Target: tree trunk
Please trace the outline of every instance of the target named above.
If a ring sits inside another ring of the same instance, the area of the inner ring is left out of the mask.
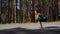
[[[52,0],[52,7],[53,15],[52,13],[53,21],[57,20],[57,16],[58,8],[58,0]]]
[[[32,0],[32,9],[31,13],[32,11],[31,20],[33,22],[35,22],[35,17],[34,6],[34,0]]]
[[[1,22],[1,18],[2,6],[2,0],[0,0],[0,6],[1,4],[0,9],[0,24]]]
[[[28,0],[27,3],[27,18],[28,16],[27,20],[30,21],[31,18],[30,18],[31,6],[31,0]]]
[[[20,0],[20,21],[22,24],[23,20],[23,8],[22,10],[23,4],[23,0]]]

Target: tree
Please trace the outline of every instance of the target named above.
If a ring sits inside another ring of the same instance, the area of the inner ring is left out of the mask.
[[[23,20],[23,11],[22,6],[23,8],[23,0],[20,0],[20,16],[19,14],[20,18],[20,21],[22,24]]]
[[[32,6],[31,17],[31,21],[34,22],[35,22],[35,17],[34,6],[34,0],[32,0]]]
[[[27,18],[28,16],[27,20],[31,21],[31,16],[30,18],[31,13],[30,15],[31,11],[31,0],[27,0]]]
[[[2,0],[0,0],[0,24],[1,22],[1,13],[2,9],[1,11],[2,5]]]
[[[53,14],[52,15],[53,21],[57,20],[58,8],[58,0],[52,0],[52,8]]]

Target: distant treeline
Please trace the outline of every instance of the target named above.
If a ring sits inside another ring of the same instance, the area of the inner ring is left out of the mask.
[[[59,3],[60,1],[58,0],[0,0],[0,23],[20,23],[33,22],[37,22],[35,21],[35,17],[34,14],[35,16],[34,11],[36,10],[40,11],[38,12],[47,16],[47,21],[55,21],[60,19],[60,15],[59,17],[60,13],[59,10],[60,12],[59,5],[60,7]]]

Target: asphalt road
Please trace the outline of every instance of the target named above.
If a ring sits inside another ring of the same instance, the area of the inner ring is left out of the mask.
[[[0,30],[0,34],[60,34],[60,29],[52,29],[46,30],[44,29],[40,30],[42,29],[31,30],[23,28],[21,28],[17,27],[19,28],[14,28],[10,29]]]
[[[4,25],[0,25],[0,34],[60,34],[60,21],[58,25],[57,23],[55,24],[56,23],[50,24],[44,24],[43,22],[43,27],[45,27],[45,29],[41,29],[39,25],[40,24],[9,24],[11,25],[8,24]],[[50,29],[49,30],[49,28],[50,28]],[[52,28],[52,29],[51,30],[51,28]],[[55,28],[56,28],[56,29],[55,30]]]

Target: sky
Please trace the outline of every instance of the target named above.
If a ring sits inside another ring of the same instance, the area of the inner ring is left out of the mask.
[[[17,2],[17,9],[21,9],[19,8],[20,2],[20,0],[17,0],[18,4]]]
[[[17,2],[17,9],[21,9],[19,8],[20,4],[20,0],[17,0],[18,4]],[[23,1],[26,2],[26,0]],[[24,8],[24,7],[23,6],[23,8]]]

